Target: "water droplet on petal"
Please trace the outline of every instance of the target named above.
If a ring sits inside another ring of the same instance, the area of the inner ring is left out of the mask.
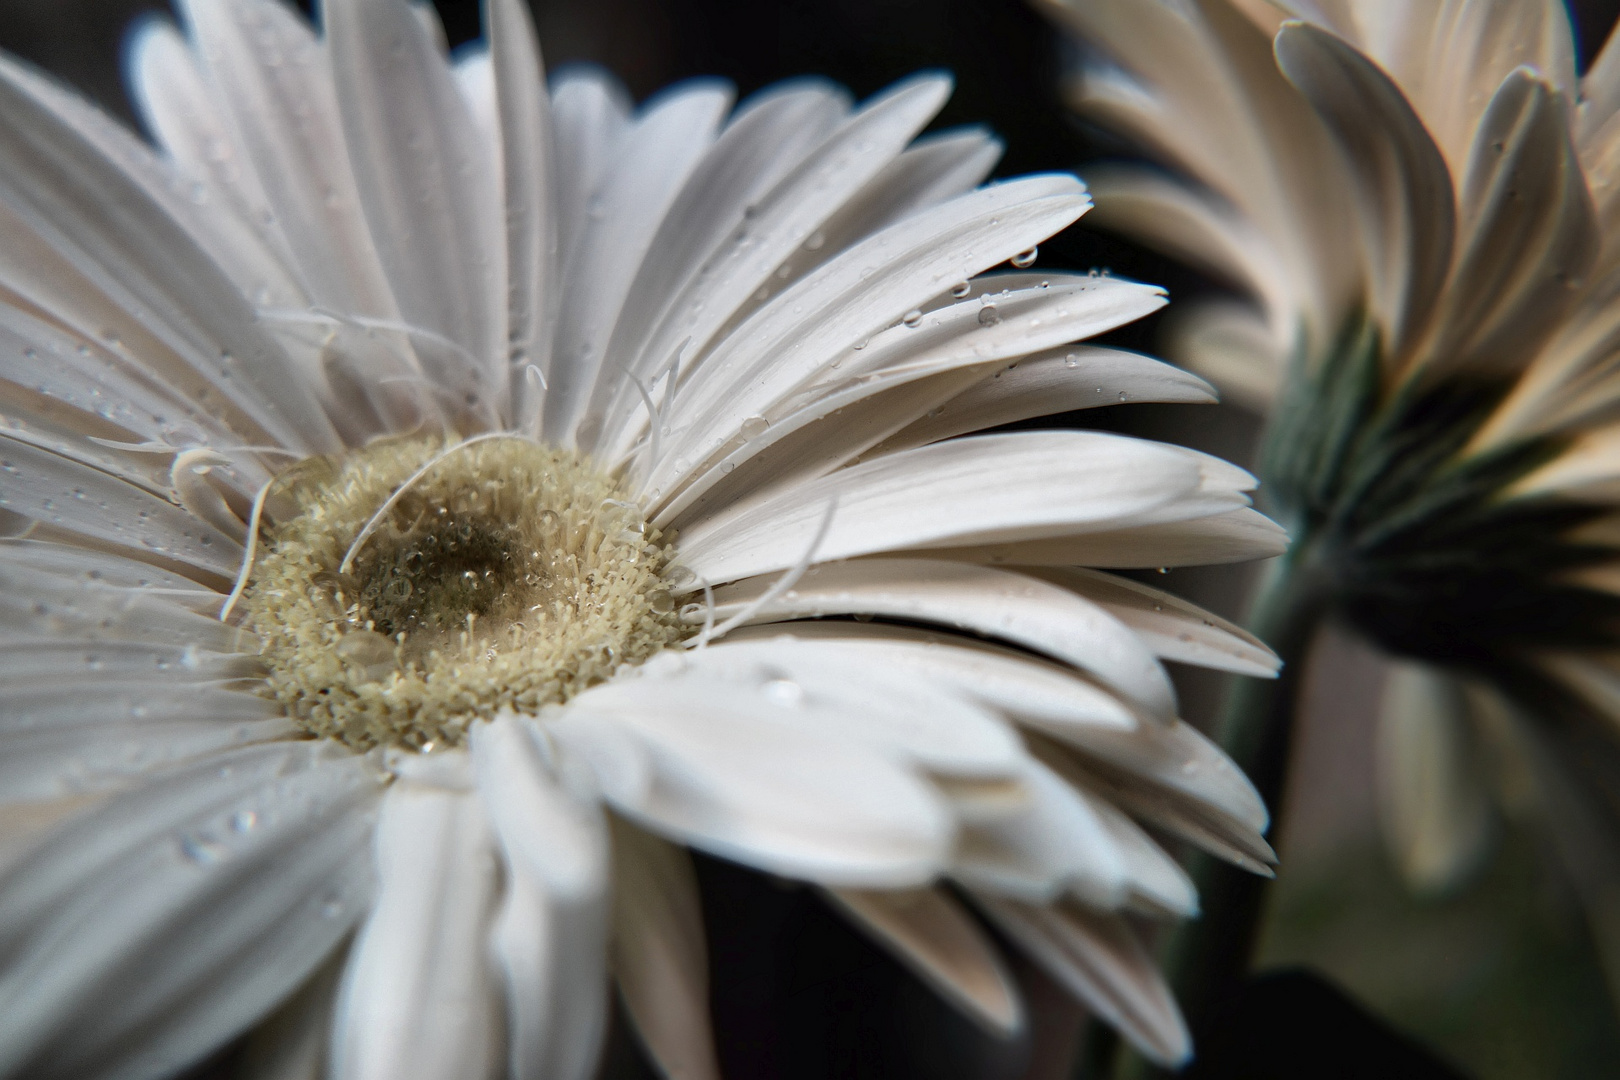
[[[769,423],[764,417],[756,415],[746,418],[740,426],[740,432],[745,439],[752,439],[764,434],[769,427]]]
[[[1012,266],[1021,269],[1026,268],[1034,264],[1038,256],[1038,247],[1032,247],[1014,256],[1010,261]]]
[[[918,309],[912,309],[903,317],[903,324],[909,328],[917,328],[922,320],[922,312]]]
[[[1002,321],[999,313],[994,304],[986,304],[979,310],[977,318],[979,325],[986,327],[997,325]]]
[[[971,290],[969,282],[963,281],[952,287],[951,292],[952,296],[959,299],[967,296]]]
[[[805,696],[803,688],[797,683],[789,679],[773,679],[763,685],[763,691],[766,697],[775,704],[787,707],[796,707],[803,704]]]
[[[225,850],[218,842],[208,838],[192,834],[188,834],[179,838],[180,851],[187,860],[197,865],[206,866],[218,863],[225,856]]]

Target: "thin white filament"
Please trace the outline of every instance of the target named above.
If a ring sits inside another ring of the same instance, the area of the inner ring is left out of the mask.
[[[703,630],[698,637],[689,647],[700,650],[705,648],[712,635],[714,626],[715,606],[713,598],[713,589],[711,585],[706,579],[702,579],[702,585],[704,596],[705,613]]]
[[[409,339],[417,339],[446,349],[463,361],[476,382],[482,385],[485,367],[470,350],[449,338],[429,329],[400,321],[344,313],[320,307],[313,307],[307,310],[277,309],[258,309],[259,317],[276,321],[314,325],[345,325],[368,331],[384,331],[403,335]],[[486,421],[498,422],[493,406],[485,400],[485,395],[480,391],[477,396]],[[417,359],[396,348],[395,353],[409,366],[421,369]],[[446,390],[430,381],[435,389]]]
[[[87,441],[109,448],[131,453],[176,454],[195,449],[210,449],[222,454],[250,453],[281,456],[291,458],[302,458],[303,453],[272,446],[241,445],[220,447],[208,447],[205,443],[188,446],[179,446],[157,441],[134,443],[89,436]]]
[[[380,526],[386,516],[409,489],[445,460],[469,447],[482,442],[502,439],[526,442],[534,441],[524,436],[505,432],[491,432],[472,437],[447,448],[429,460],[398,487],[370,518],[347,550],[339,568],[340,575],[349,573],[353,562],[363,544]]]
[[[706,597],[710,605],[706,617],[704,630],[687,647],[700,648],[712,640],[722,637],[751,618],[758,612],[796,585],[814,562],[816,556],[829,531],[836,512],[838,499],[835,494],[830,500],[817,531],[804,555],[765,592],[717,626],[713,625],[713,605],[705,582]]]
[[[665,372],[666,385],[663,407],[666,412],[672,407],[677,389],[677,383],[684,352],[693,339],[689,336],[679,343],[674,350],[669,364]]]
[[[523,368],[523,379],[529,392],[522,397],[522,411],[524,415],[513,424],[516,428],[530,432],[533,437],[539,438],[544,408],[544,400],[550,388],[544,374],[537,365],[530,363]]]
[[[378,377],[377,384],[382,387],[398,385],[408,387],[413,393],[415,406],[423,416],[436,415],[443,421],[448,416],[445,408],[446,402],[454,403],[449,392],[433,380],[423,375],[393,375]]]
[[[638,381],[628,366],[618,365],[632,380],[647,406],[653,424],[667,427],[662,418],[669,416],[675,399],[677,374],[683,352],[692,340],[689,336],[680,342],[672,352],[669,363],[666,367],[655,372],[651,387],[657,387],[660,380],[664,380],[663,397],[660,406],[655,409],[649,400],[650,389]],[[632,427],[627,419],[617,430],[612,446],[623,447],[631,437]],[[620,455],[618,459],[622,464],[637,452],[637,447],[643,445],[642,440],[636,439]],[[648,456],[651,461],[656,462],[656,449]]]
[[[271,488],[275,481],[271,479],[262,485],[255,496],[250,514],[244,546],[243,560],[232,590],[223,604],[218,615],[219,621],[225,622],[246,588],[256,554],[258,535],[264,507]]]
[[[183,507],[194,516],[225,535],[238,539],[242,524],[221,494],[204,477],[207,472],[218,466],[232,466],[231,460],[214,450],[207,448],[194,448],[179,452],[170,468],[170,485]]]
[[[650,466],[657,462],[664,425],[663,415],[655,404],[646,385],[626,368],[624,372],[642,399],[649,415],[649,438],[646,444],[647,449],[646,458]]]
[[[476,371],[482,367],[469,349],[434,331],[399,321],[348,314],[314,306],[306,311],[282,309],[262,309],[257,312],[263,318],[290,323],[349,325],[360,329],[389,331],[420,339],[450,350],[468,363],[469,367]]]

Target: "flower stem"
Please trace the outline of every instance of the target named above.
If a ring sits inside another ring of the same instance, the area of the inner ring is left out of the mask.
[[[1305,676],[1305,661],[1328,606],[1327,578],[1310,538],[1302,538],[1271,567],[1251,605],[1248,627],[1277,653],[1284,665],[1275,681],[1238,676],[1232,679],[1215,734],[1221,745],[1254,784],[1272,815],[1270,838],[1277,838],[1293,735],[1295,710]],[[1208,1035],[1208,1024],[1222,1002],[1232,999],[1245,978],[1256,946],[1269,880],[1207,855],[1199,855],[1190,868],[1200,895],[1201,917],[1178,926],[1164,952],[1166,971],[1195,1038]],[[1163,1075],[1132,1053],[1116,1063],[1115,1075],[1126,1079]]]

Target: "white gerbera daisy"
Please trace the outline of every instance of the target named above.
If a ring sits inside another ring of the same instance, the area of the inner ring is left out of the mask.
[[[0,546],[6,652],[0,662],[0,1076],[164,1077],[255,1026],[255,1067],[351,1079],[587,1076],[603,1029],[608,964],[646,1044],[671,1076],[714,1077],[698,897],[685,845],[815,884],[937,988],[995,1031],[1022,1023],[1013,986],[964,898],[1155,1058],[1183,1058],[1187,1035],[1130,919],[1192,913],[1192,886],[1138,821],[1263,870],[1266,813],[1245,778],[1176,715],[1162,658],[1268,675],[1274,659],[1256,640],[1154,590],[1091,569],[1231,560],[1276,552],[1280,531],[1248,507],[1246,473],[1177,447],[1073,430],[958,436],[1015,419],[1124,400],[1208,400],[1202,381],[1139,355],[1072,343],[1159,307],[1159,289],[1103,276],[981,272],[1032,250],[1089,208],[1075,178],[1049,174],[979,188],[999,148],[977,129],[913,140],[946,98],[947,79],[918,77],[855,109],[840,89],[810,79],[769,89],[735,110],[723,84],[688,83],[635,110],[603,74],[574,72],[546,88],[520,0],[491,0],[488,48],[448,61],[423,10],[395,0],[332,0],[321,38],[277,0],[191,0],[188,39],[156,22],[134,40],[132,81],[162,154],[15,61],[0,60],[0,497],[15,535]]]

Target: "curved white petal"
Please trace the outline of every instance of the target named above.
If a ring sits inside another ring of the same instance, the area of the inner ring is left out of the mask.
[[[63,264],[60,274],[40,274],[34,265],[16,266],[15,279],[6,283],[91,339],[115,336],[134,347],[148,334],[159,343],[153,360],[159,363],[165,349],[180,362],[173,376],[190,380],[185,389],[195,400],[227,403],[251,442],[272,442],[306,452],[334,451],[340,445],[332,425],[302,375],[259,323],[250,304],[163,203],[49,105],[60,92],[13,61],[0,58],[0,201],[8,210],[5,230],[10,248],[0,278],[13,279],[12,261],[24,254],[23,244],[38,243]],[[103,304],[118,314],[109,322],[96,322]]]
[[[1100,433],[1051,431],[986,435],[948,441],[880,457],[732,508],[688,526],[679,539],[679,560],[703,579],[719,583],[791,567],[803,559],[831,510],[827,533],[814,552],[818,562],[902,550],[1049,538],[1206,517],[1246,506],[1247,498],[1228,484],[1211,484],[1201,460],[1178,448]]]
[[[940,624],[1013,643],[1063,661],[1097,677],[1153,715],[1168,721],[1175,713],[1175,695],[1167,675],[1141,639],[1112,613],[1073,591],[1005,570],[927,559],[869,559],[819,566],[807,571],[790,590],[759,607],[752,617],[757,621],[837,615],[869,615]],[[724,619],[768,597],[768,582],[760,578],[721,588],[714,593],[714,619]],[[683,614],[695,620],[705,616],[694,602]]]
[[[277,0],[182,0],[180,7],[233,140],[242,147],[258,179],[308,295],[316,303],[341,311],[379,318],[399,316],[362,209],[327,57],[328,49],[299,15]]]
[[[483,392],[489,405],[501,406],[506,392],[506,246],[496,178],[490,175],[487,153],[435,42],[407,5],[385,0],[332,0],[323,7],[328,58],[362,209],[404,322],[454,344],[466,372],[465,384],[451,388]],[[424,352],[433,345],[419,334],[412,345]]]
[[[931,880],[947,863],[956,825],[946,803],[930,784],[883,751],[822,736],[814,730],[820,713],[802,703],[785,703],[765,679],[740,682],[680,669],[678,657],[644,668],[640,676],[618,680],[581,693],[566,707],[565,716],[578,725],[614,725],[639,743],[650,767],[647,785],[623,790],[610,785],[615,776],[603,776],[604,794],[619,811],[653,831],[767,871],[835,885],[904,888]]]
[[[266,1014],[308,976],[362,914],[371,887],[368,848],[378,780],[368,763],[324,744],[286,743],[230,751],[163,773],[63,824],[0,879],[0,1074],[33,1077],[160,1077],[200,1058]]]
[[[1150,955],[1120,917],[1085,911],[1074,905],[1039,906],[978,894],[977,903],[1003,931],[1024,946],[1031,958],[1081,1001],[1122,1032],[1149,1059],[1167,1066],[1180,1065],[1191,1055],[1191,1039],[1176,1004]]]
[[[1238,626],[1167,593],[1121,577],[1078,568],[1033,568],[1023,571],[1071,590],[1099,604],[1130,628],[1161,658],[1263,678],[1276,677],[1282,663],[1262,641]]]
[[[689,855],[679,847],[615,818],[613,822],[614,872],[614,922],[613,965],[616,981],[641,1040],[665,1074],[677,1080],[720,1080],[710,1018],[707,954],[698,886]]]
[[[836,889],[826,891],[844,913],[950,1001],[998,1036],[1010,1037],[1022,1030],[1027,1019],[1017,986],[999,958],[995,947],[966,911],[945,890],[934,888],[902,891],[864,891]]]
[[[495,975],[485,951],[499,885],[493,838],[476,794],[404,775],[385,794],[376,829],[377,898],[354,944],[337,1003],[329,1069],[335,1080],[491,1080],[502,1073],[501,1022]]]
[[[723,642],[688,654],[683,660],[688,671],[726,681],[761,686],[774,702],[813,709],[804,726],[831,739],[867,745],[938,775],[983,779],[1015,777],[1025,754],[1013,731],[999,719],[964,696],[936,687],[906,671],[892,669],[881,661],[786,636],[745,642]]]
[[[1139,722],[1133,709],[1114,695],[1059,664],[972,638],[899,626],[837,620],[769,623],[734,630],[727,640],[732,643],[786,635],[816,642],[823,648],[869,660],[874,659],[940,686],[948,686],[1021,724],[1052,732],[1062,732],[1074,726],[1097,726],[1126,731],[1135,730]]]
[[[572,792],[582,778],[568,775],[570,763],[563,761],[561,777],[545,760],[530,725],[507,714],[472,730],[472,756],[481,799],[504,856],[507,873],[505,892],[491,938],[491,953],[505,985],[510,1076],[583,1080],[590,1075],[606,1025],[607,841],[605,826],[588,790]]]

